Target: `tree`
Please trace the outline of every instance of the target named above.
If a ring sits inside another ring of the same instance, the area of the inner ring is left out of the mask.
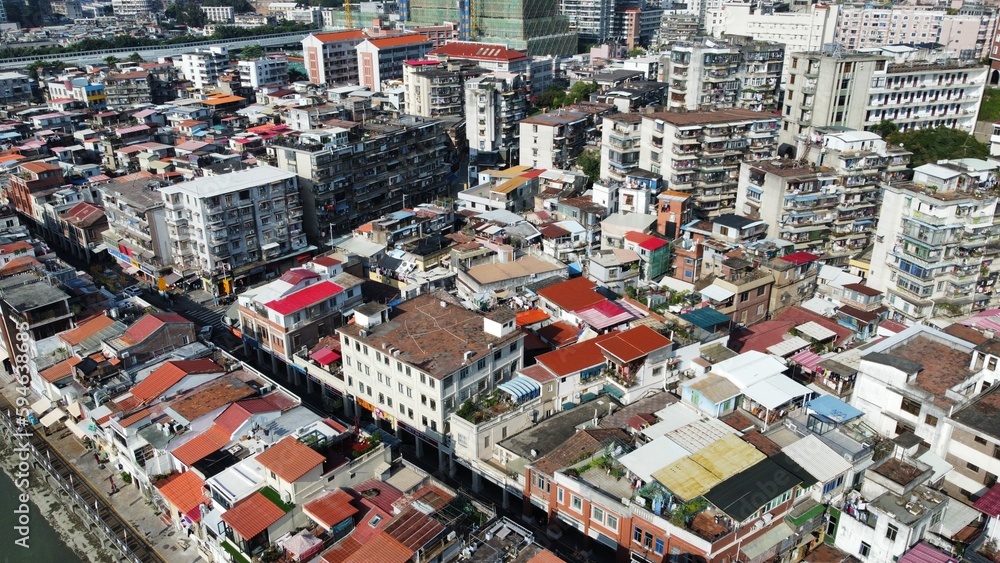
[[[598,91],[599,87],[596,82],[586,82],[580,81],[572,85],[569,91],[563,99],[563,103],[560,105],[569,105],[574,104],[582,100],[587,100],[591,94]]]
[[[984,159],[990,154],[987,145],[977,140],[971,135],[960,130],[944,127],[940,127],[932,129],[924,129],[902,132],[896,132],[889,137],[889,141],[894,144],[901,145],[907,150],[913,153],[910,166],[915,167],[928,163],[933,163],[943,159],[968,158],[977,158]]]
[[[136,63],[141,63],[145,62],[143,58],[139,53],[135,52],[134,52],[125,59],[129,62]]]
[[[898,127],[891,121],[886,119],[881,121],[880,123],[872,127],[872,131],[880,135],[884,140],[888,140],[892,135],[898,132]]]
[[[639,47],[635,47],[628,51],[627,57],[632,58],[644,55],[647,52],[643,48]]]
[[[586,150],[576,159],[576,164],[582,173],[586,175],[591,182],[599,181],[600,175],[601,160],[599,152],[592,150]]]
[[[239,60],[254,60],[263,57],[266,53],[263,47],[259,43],[242,48],[239,53]]]
[[[308,75],[305,73],[295,68],[289,68],[288,70],[289,82],[299,82],[308,81]]]
[[[109,56],[104,59],[104,61],[109,67],[113,67],[115,65],[119,62],[118,58],[114,56]]]

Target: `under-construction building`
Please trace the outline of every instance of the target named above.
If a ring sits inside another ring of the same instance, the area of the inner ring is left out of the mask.
[[[400,20],[413,25],[433,25],[448,21],[459,21],[459,39],[504,44],[509,48],[525,51],[531,56],[577,54],[577,34],[569,28],[568,20],[559,12],[559,0],[457,0],[398,0],[398,11]]]

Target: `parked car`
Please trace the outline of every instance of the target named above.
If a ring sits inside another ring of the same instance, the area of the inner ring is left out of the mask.
[[[132,285],[125,288],[122,292],[125,295],[131,297],[138,297],[142,295],[143,291],[141,287],[137,285]]]
[[[213,326],[209,325],[207,326],[203,326],[199,331],[199,336],[205,338],[203,339],[209,340],[212,338],[213,330]]]

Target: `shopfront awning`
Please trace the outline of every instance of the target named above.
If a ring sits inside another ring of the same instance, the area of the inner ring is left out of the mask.
[[[807,349],[797,353],[790,358],[791,361],[799,365],[803,368],[811,372],[815,371],[818,364],[822,361],[822,357],[815,353]]]
[[[78,439],[83,440],[89,437],[87,435],[73,420],[68,419],[64,422],[66,426]]]
[[[173,285],[180,281],[183,277],[181,275],[173,272],[171,272],[164,277],[165,282],[168,286]]]
[[[42,415],[52,407],[51,401],[47,397],[43,397],[30,406],[32,411],[39,415]]]
[[[56,409],[47,414],[41,418],[40,423],[47,428],[50,427],[67,416],[61,409],[57,408]]]
[[[80,404],[78,401],[74,401],[70,403],[67,409],[72,416],[78,418],[82,416],[82,409]]]
[[[133,275],[137,274],[140,270],[139,268],[132,266],[130,267],[129,267],[124,270],[126,274],[131,275]]]
[[[341,358],[341,354],[327,348],[323,348],[313,353],[310,357],[321,365],[326,366]]]

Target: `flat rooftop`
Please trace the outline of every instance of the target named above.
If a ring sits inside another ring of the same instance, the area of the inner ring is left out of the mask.
[[[936,400],[949,401],[945,397],[945,392],[973,376],[975,374],[967,368],[971,360],[970,353],[919,334],[899,346],[882,353],[920,365],[922,368],[909,385],[935,396]]]

